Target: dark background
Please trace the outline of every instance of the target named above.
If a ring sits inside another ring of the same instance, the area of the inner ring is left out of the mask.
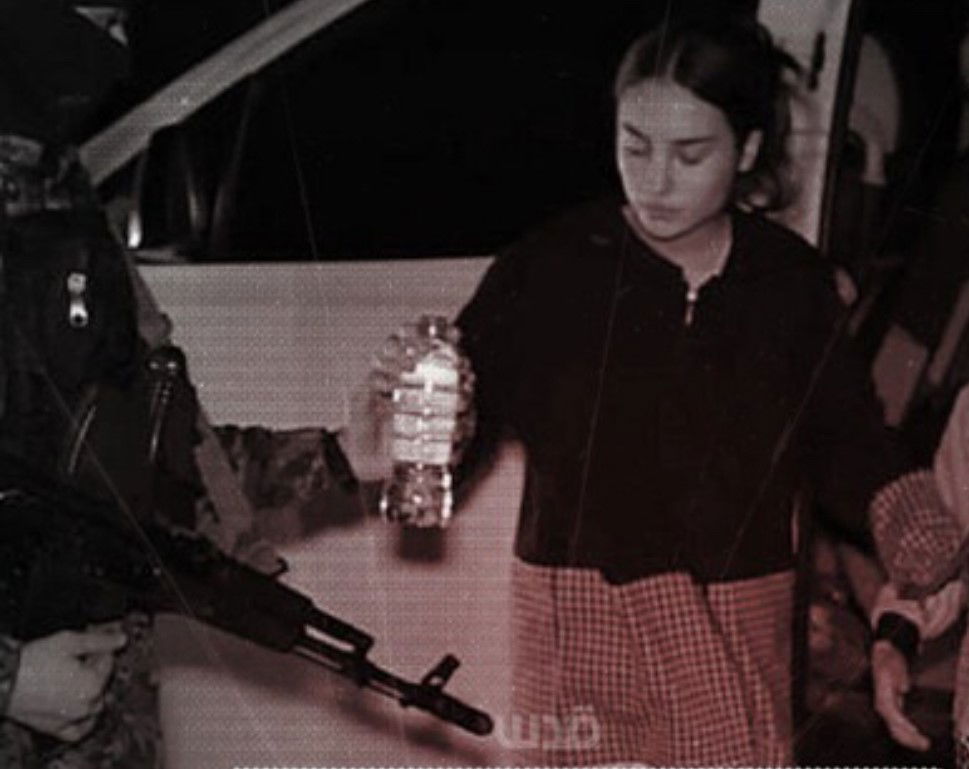
[[[222,260],[384,258],[491,253],[540,220],[578,201],[618,191],[612,160],[611,76],[627,43],[670,13],[755,13],[756,0],[605,0],[591,4],[556,0],[371,0],[267,69],[241,83],[182,124],[157,136],[140,189],[132,165],[102,188],[106,200],[119,195],[140,199],[146,214],[144,246],[170,249],[182,259]],[[79,142],[285,3],[275,0],[103,0],[127,7],[129,47],[126,51],[72,12],[64,0],[0,0],[0,66],[0,128],[52,140]],[[889,49],[902,89],[901,143],[890,164],[889,213],[879,237],[882,248],[916,237],[938,179],[953,157],[962,92],[957,80],[957,52],[969,5],[965,0],[869,0],[864,25]]]
[[[163,151],[183,155],[207,212],[206,223],[180,239],[180,251],[204,259],[381,258],[492,253],[540,219],[584,199],[616,191],[612,162],[611,76],[630,40],[671,13],[754,12],[753,2],[601,2],[593,5],[537,0],[375,0],[323,32],[266,71],[238,86],[165,139],[183,147]],[[262,15],[263,3],[215,3],[203,12],[183,3],[145,3],[131,23],[132,79],[125,96],[144,95]],[[163,245],[180,226],[155,226],[147,245]]]

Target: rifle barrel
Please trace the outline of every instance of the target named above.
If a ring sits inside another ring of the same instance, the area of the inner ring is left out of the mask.
[[[443,687],[422,683],[410,682],[378,666],[361,654],[345,651],[319,639],[304,635],[297,643],[295,651],[301,656],[323,666],[347,676],[360,686],[369,688],[395,699],[404,707],[415,707],[479,736],[486,736],[493,731],[493,721],[488,714],[464,703],[443,691]]]

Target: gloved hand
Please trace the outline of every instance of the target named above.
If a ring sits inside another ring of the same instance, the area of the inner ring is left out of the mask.
[[[93,728],[104,704],[103,695],[114,667],[114,653],[126,645],[127,638],[119,622],[90,627],[82,632],[65,630],[27,643],[21,648],[19,666],[5,717],[43,733],[68,742],[80,740]]]

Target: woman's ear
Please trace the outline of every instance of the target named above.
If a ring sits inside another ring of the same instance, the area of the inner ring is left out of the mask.
[[[745,139],[741,149],[738,167],[739,172],[746,173],[752,169],[759,153],[763,140],[763,131],[759,130],[752,130]]]

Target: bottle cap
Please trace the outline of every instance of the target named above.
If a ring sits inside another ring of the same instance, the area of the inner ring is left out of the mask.
[[[418,324],[418,331],[422,336],[445,337],[450,322],[447,317],[442,315],[425,314],[420,317]]]

